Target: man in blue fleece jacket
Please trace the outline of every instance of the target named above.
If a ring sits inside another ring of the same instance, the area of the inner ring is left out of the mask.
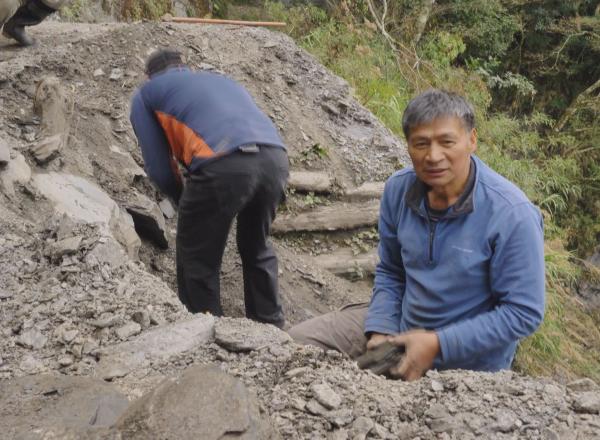
[[[345,352],[354,358],[386,340],[405,347],[405,357],[389,372],[394,376],[410,380],[419,379],[429,368],[446,369],[456,368],[490,371],[510,368],[519,340],[535,331],[543,319],[544,295],[543,221],[539,211],[516,186],[493,171],[475,156],[477,140],[472,106],[460,96],[440,90],[430,90],[411,100],[403,116],[403,126],[413,167],[397,172],[387,181],[381,203],[379,225],[379,263],[376,269],[374,290],[370,304],[354,305],[308,321],[289,330],[296,341]]]
[[[269,241],[270,228],[278,205],[283,198],[288,175],[288,160],[285,147],[274,124],[257,106],[249,93],[239,84],[226,76],[206,71],[195,72],[185,65],[179,52],[163,48],[152,54],[146,62],[146,73],[149,78],[136,92],[132,100],[130,119],[140,146],[147,174],[160,190],[178,205],[178,217],[176,247],[178,295],[191,313],[207,312],[218,316],[222,315],[219,278],[222,258],[233,219],[237,217],[237,245],[242,263],[246,317],[283,328],[284,318],[278,291],[278,264],[276,255]],[[180,164],[186,171],[185,185],[179,168]]]

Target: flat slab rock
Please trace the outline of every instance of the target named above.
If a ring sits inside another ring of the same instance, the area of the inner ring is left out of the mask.
[[[36,439],[91,438],[93,433],[99,434],[106,428],[114,424],[129,404],[127,397],[118,391],[114,386],[94,378],[42,375],[18,378],[0,383],[0,437],[8,439]]]
[[[281,345],[293,341],[287,333],[272,325],[259,323],[246,319],[221,318],[215,325],[215,342],[222,347],[229,351],[236,352],[248,352],[275,345]]]
[[[209,315],[199,314],[193,319],[154,329],[143,333],[135,339],[113,346],[101,354],[100,361],[96,369],[96,375],[106,380],[122,377],[137,369],[147,366],[156,361],[168,359],[173,356],[186,352],[206,343],[213,339],[215,318]]]
[[[123,439],[136,440],[149,439],[212,440],[232,438],[246,440],[267,440],[280,438],[269,422],[261,417],[257,400],[239,380],[225,373],[213,366],[198,366],[187,369],[180,378],[168,378],[154,389],[133,403],[121,417],[114,428],[121,434]]]
[[[38,191],[52,202],[56,211],[61,215],[66,214],[77,223],[98,223],[107,235],[113,235],[119,242],[125,246],[130,257],[136,258],[141,242],[134,228],[133,221],[130,215],[121,211],[116,203],[97,185],[77,176],[52,172],[45,174],[39,174],[35,176],[33,182]]]

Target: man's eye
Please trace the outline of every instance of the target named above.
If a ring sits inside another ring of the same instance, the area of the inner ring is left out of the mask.
[[[446,140],[441,143],[445,146],[451,146],[455,144],[455,142],[451,140]]]
[[[423,148],[427,147],[427,144],[423,142],[420,142],[413,145],[416,148]]]

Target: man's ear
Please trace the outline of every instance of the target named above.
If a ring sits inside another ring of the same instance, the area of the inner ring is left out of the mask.
[[[472,153],[476,152],[477,148],[477,132],[476,128],[473,128],[469,136],[470,148],[470,152]]]

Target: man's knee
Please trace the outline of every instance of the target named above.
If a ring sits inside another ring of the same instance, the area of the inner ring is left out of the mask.
[[[366,339],[364,335],[364,319],[369,305],[365,303],[347,306],[341,310],[332,312],[326,314],[309,320],[292,327],[288,332],[294,341],[304,345],[311,345],[326,349],[336,350],[347,354],[353,358],[363,353],[366,348]]]
[[[21,5],[21,0],[2,0],[0,3],[0,27],[4,25],[15,13]]]
[[[287,330],[288,333],[294,341],[300,344],[307,345],[309,344],[310,334],[307,330],[306,322],[304,322],[294,326]]]
[[[41,0],[44,4],[50,8],[55,10],[59,10],[66,2],[67,4],[67,0]]]

